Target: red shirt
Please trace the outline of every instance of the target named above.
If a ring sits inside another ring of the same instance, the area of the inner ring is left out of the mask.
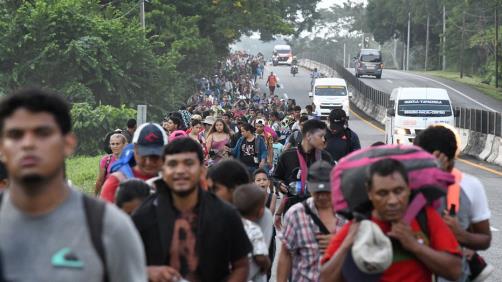
[[[428,270],[424,264],[414,257],[414,255],[397,245],[393,243],[393,263],[382,275],[379,281],[393,281],[420,282],[432,280],[432,273]],[[426,209],[430,241],[420,229],[418,222],[415,220],[411,223],[411,227],[417,239],[422,239],[425,244],[435,250],[461,256],[460,247],[455,237],[448,227],[443,221],[439,213],[432,208],[428,207]],[[334,255],[341,245],[348,233],[351,223],[347,223],[331,241],[321,261],[322,265]],[[386,235],[391,229],[391,224],[388,222],[382,222],[372,217],[372,221],[376,223]]]
[[[276,86],[277,82],[277,77],[274,75],[270,75],[267,80],[268,84],[268,86]]]
[[[110,175],[109,176],[104,183],[99,197],[104,200],[108,202],[114,203],[115,202],[115,198],[116,192],[120,183],[120,181],[115,174],[117,173],[117,172]],[[134,168],[133,169],[133,173],[134,177],[145,181],[149,179],[158,176],[156,175],[146,175],[142,174],[136,167]]]

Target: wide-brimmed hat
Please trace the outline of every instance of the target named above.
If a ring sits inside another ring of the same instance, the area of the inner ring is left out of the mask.
[[[215,123],[216,119],[212,116],[207,116],[203,121],[202,123],[205,124],[213,125]]]

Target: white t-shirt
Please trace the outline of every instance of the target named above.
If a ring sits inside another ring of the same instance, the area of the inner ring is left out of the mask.
[[[478,178],[468,174],[464,173],[462,179],[460,183],[461,191],[460,201],[459,218],[462,214],[462,210],[467,213],[465,218],[467,222],[467,226],[462,225],[467,229],[469,224],[477,223],[489,219],[491,215],[488,205],[488,203],[484,187]],[[460,218],[461,220],[464,218]]]
[[[244,228],[253,247],[253,250],[250,259],[250,270],[247,281],[262,282],[266,281],[266,274],[261,273],[259,267],[254,261],[252,257],[253,256],[261,255],[268,256],[268,247],[266,243],[264,235],[259,225],[249,220],[242,218]]]

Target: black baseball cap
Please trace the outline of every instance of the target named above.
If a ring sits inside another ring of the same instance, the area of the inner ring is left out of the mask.
[[[345,111],[343,109],[337,108],[331,111],[328,118],[330,123],[337,123],[344,122],[347,120],[347,116]]]
[[[135,131],[132,142],[137,146],[137,151],[140,156],[149,156],[151,155],[162,156],[164,146],[167,145],[168,140],[167,136],[165,132],[159,124],[153,123],[146,123],[142,125]]]
[[[327,161],[319,160],[312,164],[313,165],[309,168],[308,175],[308,188],[310,192],[331,192],[330,178],[330,174],[333,166]]]

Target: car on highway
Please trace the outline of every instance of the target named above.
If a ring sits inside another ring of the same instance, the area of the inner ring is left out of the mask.
[[[344,110],[348,117],[349,113],[349,97],[351,94],[348,90],[347,85],[345,80],[340,78],[316,78],[314,84],[313,91],[309,93],[309,97],[312,98],[312,104],[314,105],[316,114],[322,119],[327,118],[332,109],[340,108]]]
[[[293,55],[292,50],[290,45],[275,45],[273,50],[273,54],[272,61],[274,66],[276,66],[279,64],[286,64],[290,66],[292,62],[293,58]]]
[[[422,131],[430,125],[439,123],[454,126],[454,119],[456,115],[449,96],[445,89],[437,88],[420,88],[395,88],[390,95],[390,106],[387,110],[387,114],[385,124],[386,144],[412,144],[415,137]]]
[[[380,50],[372,49],[361,49],[357,56],[353,58],[355,62],[355,76],[358,77],[365,75],[375,76],[378,79],[380,79],[382,75],[382,71],[384,66],[383,64],[381,52]]]

